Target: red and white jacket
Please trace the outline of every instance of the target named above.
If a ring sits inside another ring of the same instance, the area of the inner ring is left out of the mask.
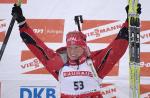
[[[69,60],[67,56],[66,49],[66,47],[61,48],[56,51],[54,51],[48,47],[38,38],[30,27],[29,27],[26,22],[24,25],[20,26],[20,35],[23,40],[27,46],[32,52],[41,62],[46,68],[49,72],[51,74],[58,80],[59,80],[60,74],[59,75],[61,69],[62,72],[62,69],[65,70],[70,70],[70,72],[75,72],[78,70],[73,70],[65,67],[65,68],[63,67],[67,65],[71,66],[71,64],[67,61]],[[105,49],[95,51],[91,51],[91,54],[90,59],[92,60],[94,68],[96,69],[97,74],[100,79],[103,79],[111,70],[116,63],[124,54],[128,46],[128,33],[127,22],[125,22],[117,36]],[[86,93],[82,93],[78,95],[71,95],[63,93],[62,92],[61,98],[85,98],[85,96],[88,96],[90,98],[102,98],[102,95],[96,90],[97,91]],[[82,65],[83,66],[87,66],[83,64],[86,62],[87,58],[79,62],[78,66]],[[90,76],[90,70],[85,74],[90,77],[94,74],[92,72]],[[80,73],[81,72],[85,73],[85,70],[80,70],[80,72],[79,71],[78,75],[80,75]],[[64,77],[68,76],[64,71],[64,76],[63,78],[64,80]],[[83,86],[82,83],[82,81],[79,81],[80,85]],[[76,78],[76,76],[72,76],[70,80],[73,78]],[[75,81],[75,86],[77,86],[77,84]],[[80,76],[80,77],[84,77],[82,76]],[[84,79],[83,81],[85,81]],[[88,82],[87,80],[86,82]],[[68,81],[67,83],[69,83]],[[63,73],[61,74],[62,75]],[[90,83],[89,84],[90,86]],[[97,96],[99,97],[96,97]]]

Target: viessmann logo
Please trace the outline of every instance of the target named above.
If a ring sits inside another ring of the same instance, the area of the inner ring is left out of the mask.
[[[111,20],[113,21],[105,20],[85,20],[84,24],[83,25],[83,31],[85,35],[86,33],[87,37],[87,41],[91,43],[109,43],[114,39],[116,35],[119,31],[122,26],[122,23],[124,22],[119,21]]]
[[[141,94],[141,98],[150,98],[150,85],[146,84],[143,84],[139,87],[141,88],[140,92]]]
[[[44,67],[42,63],[33,55],[31,51],[30,51],[25,50],[21,52],[21,63],[20,67],[23,74],[48,74],[49,73]]]
[[[140,75],[143,76],[150,76],[150,72],[149,74],[150,70],[150,52],[142,52],[141,55],[141,59],[140,64],[141,68],[140,73],[141,71]]]
[[[64,20],[62,19],[28,19],[27,22],[29,25],[33,30],[38,37],[45,42],[53,42],[57,43],[60,42],[58,43],[62,42],[63,38],[64,26]]]
[[[90,43],[109,43],[116,37],[124,22],[125,21],[109,20],[85,20],[84,24],[83,25],[83,33],[87,35],[87,41]],[[141,37],[141,43],[144,44],[150,44],[150,21],[141,21],[141,34],[140,39]]]
[[[18,0],[0,0],[0,4],[1,3],[13,4],[18,2]],[[22,0],[22,3],[25,4],[27,3],[27,0]]]

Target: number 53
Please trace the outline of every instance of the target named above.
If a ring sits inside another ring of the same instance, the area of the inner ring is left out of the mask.
[[[84,89],[84,85],[83,81],[74,81],[74,90],[80,90]]]

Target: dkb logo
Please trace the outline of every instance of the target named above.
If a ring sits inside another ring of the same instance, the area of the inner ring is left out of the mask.
[[[55,87],[49,86],[21,86],[20,91],[20,98],[56,98],[56,96]]]

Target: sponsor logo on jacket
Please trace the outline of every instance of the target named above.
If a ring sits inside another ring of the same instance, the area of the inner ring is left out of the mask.
[[[93,77],[93,76],[92,72],[86,71],[70,71],[66,72],[63,72],[63,76],[65,77],[76,76],[86,76]]]

